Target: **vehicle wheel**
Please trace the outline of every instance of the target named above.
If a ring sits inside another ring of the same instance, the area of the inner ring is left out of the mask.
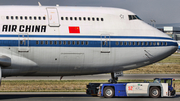
[[[153,98],[157,98],[160,97],[160,93],[161,95],[160,90],[158,87],[153,87],[150,89],[149,96]]]
[[[105,87],[105,88],[103,92],[105,98],[110,98],[114,97],[114,89],[111,87]]]

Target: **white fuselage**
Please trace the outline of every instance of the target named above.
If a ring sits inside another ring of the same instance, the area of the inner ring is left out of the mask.
[[[176,51],[178,46],[176,42],[172,40],[169,36],[146,24],[131,12],[123,9],[96,7],[60,7],[28,6],[0,6],[0,65],[2,69],[2,76],[52,76],[81,75],[91,74],[106,73],[128,70],[151,64],[167,57]]]

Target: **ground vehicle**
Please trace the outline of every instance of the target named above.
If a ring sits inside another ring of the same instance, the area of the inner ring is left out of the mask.
[[[104,83],[100,84],[98,94],[107,98],[111,98],[116,96],[117,97],[124,96],[122,97],[129,96],[149,96],[153,98],[164,97],[172,97],[176,95],[176,92],[172,86],[173,80],[172,78],[155,78],[153,82],[149,82],[135,83]]]

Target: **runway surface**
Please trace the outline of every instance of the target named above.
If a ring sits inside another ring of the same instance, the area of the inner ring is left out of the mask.
[[[173,78],[177,80],[180,80],[180,74],[124,74],[124,76],[123,77],[119,77],[119,81],[121,78],[122,80],[127,79],[135,79],[139,80],[137,79],[146,80],[151,80],[155,78]],[[63,80],[109,80],[111,78],[110,75],[111,74],[101,74],[97,75],[90,75],[74,76],[66,76],[61,79]],[[58,76],[46,77],[48,76],[35,77],[37,76],[31,77],[24,77],[18,76],[20,77],[10,77],[2,78],[2,80],[58,80],[60,79],[60,75],[58,78]]]
[[[56,92],[54,93],[50,92],[38,93],[40,92],[34,93],[36,92],[32,93],[21,92],[7,93],[1,92],[0,95],[0,100],[3,101],[3,100],[8,101],[179,101],[180,99],[180,93],[177,93],[177,96],[173,98],[157,98],[141,97],[125,97],[111,98],[95,97],[89,96],[91,95],[86,95],[85,93],[79,92],[68,92],[70,93],[64,92]]]

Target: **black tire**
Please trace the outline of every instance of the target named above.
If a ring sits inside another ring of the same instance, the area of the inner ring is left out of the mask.
[[[110,98],[114,97],[114,93],[115,95],[114,90],[112,87],[105,87],[103,91],[103,94],[105,98]]]
[[[153,98],[157,98],[160,97],[161,93],[159,88],[157,87],[152,87],[151,89],[150,87],[149,96]]]

